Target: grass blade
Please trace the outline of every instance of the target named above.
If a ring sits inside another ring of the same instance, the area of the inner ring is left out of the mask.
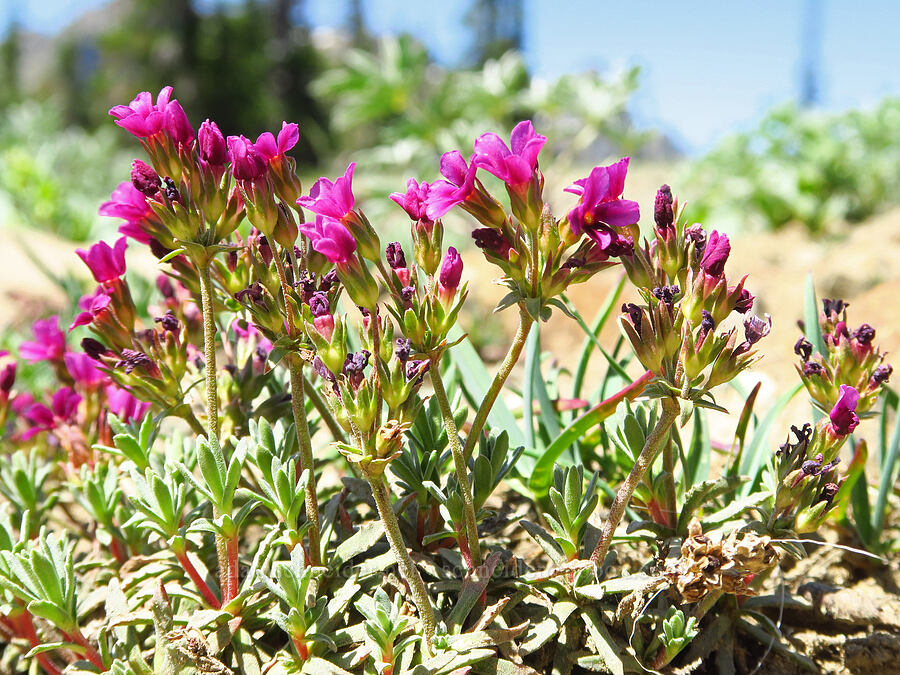
[[[755,430],[753,438],[740,462],[740,474],[751,478],[744,486],[741,491],[742,496],[749,494],[758,483],[761,470],[770,454],[767,441],[772,426],[780,414],[799,391],[805,387],[801,382],[781,396],[767,413]]]
[[[738,422],[735,433],[735,438],[732,445],[731,454],[733,460],[730,464],[728,475],[734,475],[738,472],[736,470],[741,461],[745,444],[745,438],[749,423],[753,415],[753,409],[762,383],[759,381],[747,397]]]
[[[819,322],[819,308],[812,273],[807,276],[804,300],[804,315],[805,333],[806,339],[811,342],[815,350],[824,355],[826,353],[824,341]]]
[[[626,275],[622,273],[615,287],[611,289],[599,311],[590,329],[590,337],[586,338],[575,373],[573,384],[573,398],[580,398],[589,360],[595,346],[595,341],[611,315],[625,285]],[[569,304],[566,297],[565,302]]]
[[[539,368],[540,353],[539,326],[534,326],[527,338],[525,347],[524,378],[522,395],[523,417],[525,436],[525,455],[534,454],[536,447],[533,413],[535,370]]]
[[[568,300],[564,294],[562,297],[569,312],[583,330],[588,339],[602,354],[607,361],[610,367],[625,380],[630,382],[631,379],[615,358],[609,354],[588,326],[581,315]]]
[[[900,408],[897,404],[897,394],[893,392],[888,392],[893,395],[894,407],[898,412],[890,442],[882,456],[884,461],[881,465],[882,469],[878,491],[874,506],[872,535],[876,541],[880,540],[880,536],[884,526],[885,510],[888,496],[894,484],[896,467],[900,453]],[[889,395],[886,395],[886,403],[884,412],[885,418],[888,411],[887,400]]]

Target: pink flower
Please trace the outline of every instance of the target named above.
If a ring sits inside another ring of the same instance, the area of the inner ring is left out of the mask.
[[[99,214],[103,216],[121,218],[126,221],[119,229],[119,233],[129,236],[143,244],[148,244],[151,237],[145,226],[147,220],[154,217],[153,211],[147,202],[145,195],[135,188],[132,182],[125,181],[119,184],[112,193],[111,199],[100,206]]]
[[[124,422],[140,421],[150,408],[150,403],[140,401],[129,393],[127,390],[119,388],[114,385],[108,385],[105,390],[107,399],[107,406],[110,412],[118,417]]]
[[[129,105],[118,105],[109,110],[109,114],[116,119],[116,124],[139,138],[147,138],[165,132],[174,143],[187,145],[194,139],[194,133],[184,112],[177,100],[170,100],[173,87],[167,86],[161,90],[154,105],[150,92],[140,92]]]
[[[84,389],[93,389],[105,383],[108,379],[106,375],[97,367],[97,362],[86,353],[81,353],[69,352],[64,355],[64,361],[66,368],[74,381]]]
[[[536,133],[531,121],[522,121],[511,132],[510,147],[495,133],[485,133],[476,140],[474,146],[475,153],[473,163],[504,181],[508,186],[517,186],[530,182],[537,165],[537,156],[546,142],[546,137]]]
[[[407,182],[407,189],[405,193],[390,193],[389,198],[399,205],[409,216],[413,221],[424,220],[430,220],[427,215],[427,201],[430,185],[425,182],[419,184],[415,178],[409,178]]]
[[[76,252],[89,268],[97,282],[102,284],[118,280],[126,271],[124,254],[127,247],[127,238],[123,236],[115,242],[114,247],[110,247],[106,242],[101,241],[93,245],[87,250],[77,248]]]
[[[333,183],[329,178],[322,177],[312,186],[309,196],[302,196],[297,200],[297,204],[319,215],[341,220],[353,211],[355,201],[352,189],[352,182],[353,174],[356,164],[351,162],[343,176],[338,178]]]
[[[639,206],[635,201],[621,199],[630,158],[626,157],[611,165],[603,167],[595,167],[587,178],[580,179],[564,190],[581,196],[581,200],[568,214],[569,223],[573,231],[578,235],[585,229],[602,225],[613,227],[624,227],[638,222],[640,217]]]
[[[255,146],[261,155],[269,162],[271,162],[284,154],[295,146],[299,140],[299,129],[297,123],[291,123],[283,122],[282,128],[277,137],[277,140],[271,132],[263,132],[257,139]]]
[[[69,387],[63,387],[53,395],[50,407],[39,403],[33,403],[23,411],[23,416],[31,427],[22,436],[22,440],[26,440],[43,431],[50,431],[61,425],[72,421],[76,413],[82,398]]]
[[[721,234],[714,230],[709,236],[700,263],[700,267],[708,274],[715,277],[721,276],[724,272],[725,264],[730,254],[730,243],[727,235]]]
[[[215,122],[211,122],[208,118],[201,125],[198,131],[198,148],[201,158],[210,165],[215,166],[223,166],[228,160],[228,151],[225,139]]]
[[[841,385],[839,391],[840,393],[839,398],[829,415],[832,424],[832,428],[837,435],[841,436],[845,436],[853,432],[859,423],[859,418],[855,412],[860,398],[859,392],[853,387],[846,385]]]
[[[101,315],[107,309],[111,302],[111,298],[107,291],[101,286],[93,294],[84,296],[79,301],[78,305],[83,311],[75,317],[68,329],[70,331],[79,326],[88,325]]]
[[[450,303],[455,295],[459,286],[463,269],[463,261],[457,250],[451,246],[448,249],[443,259],[439,272],[438,294],[445,306]]]
[[[267,171],[266,159],[255,145],[247,137],[242,136],[228,136],[227,143],[232,161],[232,173],[237,180],[245,181],[253,181],[265,175]]]
[[[46,319],[35,321],[32,327],[35,340],[21,343],[19,350],[19,356],[23,359],[30,362],[47,361],[59,361],[65,352],[66,348],[65,336],[59,328],[57,315]]]
[[[308,222],[300,225],[299,230],[311,240],[314,250],[324,255],[330,261],[335,264],[348,262],[352,257],[357,247],[356,241],[346,227],[338,220],[332,217],[318,215],[313,223]]]

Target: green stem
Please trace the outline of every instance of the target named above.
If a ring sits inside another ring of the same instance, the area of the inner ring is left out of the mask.
[[[434,390],[443,418],[454,463],[457,481],[462,495],[466,537],[474,566],[480,566],[482,561],[471,486],[468,477],[468,471],[452,410],[446,393],[440,372],[440,362],[439,357],[432,357],[429,369]]]
[[[675,470],[675,464],[674,445],[670,437],[663,448],[663,469],[666,475],[665,480],[666,496],[665,511],[666,525],[674,527],[676,523],[677,504],[676,485],[674,474]]]
[[[293,356],[288,358],[291,386],[292,411],[299,443],[301,471],[308,470],[309,474],[305,495],[307,518],[311,525],[309,532],[309,555],[311,564],[317,566],[321,565],[321,550],[319,512],[316,490],[315,470],[309,428],[305,410],[304,387],[304,380],[302,372],[302,364]]]
[[[464,459],[467,460],[471,457],[492,408],[509,375],[520,357],[534,321],[524,308],[520,307],[520,317],[517,331],[511,346],[482,401],[479,407],[471,429],[467,437],[464,453]]]
[[[397,559],[398,564],[407,583],[423,624],[425,638],[424,643],[426,659],[434,652],[432,647],[437,623],[433,607],[426,588],[418,569],[410,557],[402,537],[398,521],[392,507],[389,494],[382,475],[373,476],[365,473],[371,487],[378,511],[385,528],[388,541]]]
[[[209,261],[198,261],[196,265],[199,277],[201,294],[201,306],[203,319],[204,335],[207,434],[209,443],[218,445],[218,403],[216,371],[216,329],[212,293],[212,284],[209,268]],[[216,535],[216,544],[219,580],[220,586],[224,594],[228,581],[228,564],[227,541],[220,535]],[[222,515],[214,505],[213,514],[216,518]]]
[[[643,448],[632,469],[620,488],[614,500],[599,540],[590,558],[596,567],[602,565],[616,529],[621,521],[627,507],[636,488],[651,465],[668,436],[669,431],[680,410],[677,400],[672,398],[661,398],[662,409],[660,418],[652,431],[647,437]]]

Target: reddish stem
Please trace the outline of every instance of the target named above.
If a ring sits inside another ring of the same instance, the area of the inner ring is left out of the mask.
[[[42,643],[37,634],[30,614],[26,611],[16,617],[10,617],[4,621],[13,633],[28,640],[32,647],[40,646]],[[47,654],[43,653],[35,656],[38,662],[49,675],[61,675],[61,671],[49,658]]]
[[[228,540],[227,544],[228,566],[228,571],[227,584],[225,596],[225,605],[238,595],[239,572],[238,541],[236,535]]]
[[[89,661],[103,672],[108,670],[103,663],[99,653],[87,640],[77,626],[73,632],[69,633],[63,632],[63,636],[69,641],[79,645],[85,649],[85,656]]]
[[[302,661],[306,661],[309,657],[309,649],[304,639],[296,638],[292,638],[292,641],[298,652],[299,657]]]
[[[113,538],[110,544],[110,551],[120,565],[124,564],[128,558],[123,545],[117,538]]]
[[[467,569],[470,572],[476,568],[465,536],[463,532],[457,530],[456,536],[461,554]]]
[[[186,553],[176,553],[175,554],[178,561],[184,568],[188,575],[197,587],[202,596],[209,606],[215,609],[220,609],[221,604],[206,582],[191,562]]]

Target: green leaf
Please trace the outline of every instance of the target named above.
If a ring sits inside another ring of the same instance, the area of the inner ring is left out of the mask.
[[[686,535],[688,525],[695,511],[705,503],[709,502],[717,497],[735,489],[748,479],[741,477],[729,476],[713,480],[709,480],[693,486],[686,494],[684,503],[676,527],[676,533],[682,536]]]
[[[881,466],[881,474],[878,491],[873,509],[872,533],[875,541],[879,540],[883,530],[888,496],[892,490],[895,478],[895,472],[900,456],[900,414],[897,414],[894,429],[889,443],[886,447],[883,456],[884,460]],[[892,395],[895,409],[900,411],[900,407],[897,405],[898,395],[892,391],[885,395],[884,419],[887,417],[888,399]]]
[[[804,298],[804,314],[805,334],[806,338],[813,346],[815,351],[823,355],[827,353],[819,321],[819,307],[816,295],[815,286],[812,274],[809,273],[806,280]]]

